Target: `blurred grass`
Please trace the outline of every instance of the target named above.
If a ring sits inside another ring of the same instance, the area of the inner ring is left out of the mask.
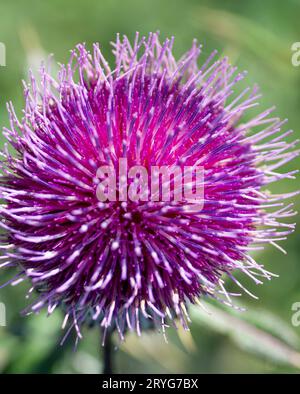
[[[19,114],[23,106],[21,79],[26,78],[28,63],[37,65],[41,58],[53,52],[57,61],[64,62],[68,59],[70,49],[79,42],[86,42],[88,46],[97,41],[101,42],[104,53],[112,61],[109,44],[117,32],[133,37],[136,31],[146,34],[150,31],[160,30],[162,37],[175,35],[175,55],[179,57],[189,46],[194,37],[204,44],[204,55],[217,48],[221,54],[225,54],[242,69],[248,69],[247,84],[258,83],[263,93],[261,109],[276,104],[278,116],[289,118],[289,127],[295,130],[295,137],[300,137],[299,117],[300,99],[300,67],[296,68],[291,65],[291,44],[300,40],[299,16],[300,0],[277,1],[273,0],[258,1],[218,0],[213,1],[183,0],[126,0],[54,1],[49,2],[0,0],[0,41],[5,43],[7,50],[7,67],[0,69],[0,112],[1,126],[8,125],[5,103],[12,99]],[[193,321],[190,334],[169,330],[169,344],[164,344],[161,334],[148,333],[139,339],[132,335],[116,352],[118,371],[126,372],[296,372],[296,362],[290,362],[286,356],[286,349],[297,358],[300,341],[300,329],[291,326],[292,304],[300,300],[300,252],[299,231],[296,231],[284,245],[289,254],[285,257],[277,250],[270,247],[256,258],[281,277],[256,288],[250,281],[247,286],[259,296],[259,300],[253,300],[244,295],[240,303],[247,306],[250,311],[237,314],[233,311],[224,312],[222,308],[211,307],[214,312],[211,317],[198,309],[192,309]],[[59,312],[49,319],[42,315],[21,318],[18,313],[26,306],[23,286],[0,289],[0,302],[6,302],[8,327],[0,329],[0,369],[3,373],[26,372],[78,373],[83,372],[95,373],[101,369],[101,358],[99,354],[99,340],[97,330],[85,330],[85,337],[74,354],[70,340],[62,350],[59,345],[61,317]],[[294,182],[282,182],[275,192],[299,187],[299,178]],[[273,352],[268,341],[270,335],[281,344]],[[299,168],[299,159],[286,168]],[[248,328],[256,330],[253,338],[249,333]],[[0,284],[7,278],[2,272]]]

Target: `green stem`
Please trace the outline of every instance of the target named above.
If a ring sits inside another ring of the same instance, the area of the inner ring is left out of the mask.
[[[107,330],[103,349],[103,374],[112,374],[113,372],[113,347],[112,332],[111,330]]]

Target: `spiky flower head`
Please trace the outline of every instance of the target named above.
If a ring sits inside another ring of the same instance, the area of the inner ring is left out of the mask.
[[[172,55],[173,38],[161,44],[157,34],[150,34],[147,38],[137,36],[132,46],[127,37],[113,43],[115,66],[111,69],[96,43],[91,53],[81,44],[72,51],[69,63],[61,66],[57,79],[53,78],[45,67],[41,66],[39,84],[31,74],[30,84],[25,86],[25,107],[21,121],[15,114],[12,104],[8,105],[11,127],[3,132],[16,153],[12,154],[5,148],[1,184],[1,196],[5,201],[1,208],[1,227],[6,231],[1,236],[4,253],[2,266],[19,268],[18,274],[10,283],[15,284],[27,278],[32,284],[29,294],[39,294],[27,311],[36,313],[45,306],[50,314],[60,305],[65,312],[64,326],[69,320],[80,338],[80,325],[92,317],[104,330],[114,326],[122,339],[127,328],[141,332],[141,318],[149,319],[162,329],[176,318],[186,327],[189,320],[186,305],[208,295],[231,305],[230,294],[224,289],[224,277],[228,276],[239,286],[243,287],[233,274],[240,271],[259,284],[262,278],[270,279],[271,274],[250,256],[249,251],[261,248],[265,242],[275,245],[293,230],[293,225],[281,223],[281,218],[294,215],[291,206],[282,202],[294,194],[273,195],[264,189],[266,185],[280,179],[293,177],[293,172],[281,174],[276,170],[299,153],[290,149],[296,144],[283,141],[290,132],[280,132],[284,122],[270,115],[273,109],[269,109],[242,123],[243,115],[256,105],[259,97],[256,87],[235,94],[235,84],[245,76],[229,63],[227,57],[215,61],[216,51],[199,65],[198,59],[202,48],[194,42],[191,49],[177,62]],[[184,198],[180,201],[99,201],[97,195],[98,169],[105,164],[117,167],[120,158],[126,158],[129,166],[138,165],[150,170],[150,166],[201,166],[204,170],[204,191],[201,209],[191,209],[191,202]]]

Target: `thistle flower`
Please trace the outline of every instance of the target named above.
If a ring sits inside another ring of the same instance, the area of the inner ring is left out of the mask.
[[[132,46],[126,36],[112,44],[116,65],[112,70],[96,43],[91,53],[82,44],[73,49],[68,65],[62,65],[57,80],[52,77],[45,66],[41,67],[39,84],[31,74],[29,86],[25,85],[25,107],[22,120],[18,120],[11,102],[8,106],[11,126],[2,131],[16,152],[13,156],[5,147],[0,192],[5,202],[1,207],[1,226],[5,231],[1,235],[3,254],[1,267],[18,267],[18,273],[9,283],[14,285],[28,278],[32,285],[29,294],[39,294],[26,312],[37,312],[45,306],[50,314],[59,306],[65,311],[64,327],[70,319],[70,329],[74,326],[80,339],[80,326],[91,317],[105,330],[114,326],[122,339],[127,329],[141,331],[141,319],[149,319],[164,332],[167,325],[177,320],[187,329],[189,319],[186,304],[198,302],[204,296],[209,296],[231,305],[231,295],[225,290],[224,279],[229,276],[237,285],[250,294],[233,275],[240,271],[258,283],[273,276],[248,253],[269,243],[281,249],[277,243],[293,231],[294,225],[282,223],[281,218],[293,216],[292,204],[285,205],[283,201],[297,193],[272,194],[264,188],[267,184],[286,178],[293,178],[295,171],[281,174],[276,170],[299,154],[293,148],[296,144],[283,141],[290,131],[280,132],[284,122],[271,115],[273,107],[242,123],[244,114],[257,105],[259,97],[257,86],[235,94],[235,84],[246,76],[228,63],[228,58],[215,60],[215,51],[199,66],[198,58],[202,48],[194,42],[191,49],[177,62],[172,55],[173,39],[160,43],[157,33],[144,38],[137,36]],[[98,167],[107,164],[116,164],[120,158],[127,158],[129,165],[142,165],[146,168],[155,165],[203,166],[204,172],[204,193],[202,210],[190,209],[190,201],[99,201],[96,195]]]

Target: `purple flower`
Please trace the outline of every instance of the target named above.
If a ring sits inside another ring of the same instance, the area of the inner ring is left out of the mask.
[[[233,275],[240,271],[258,283],[273,276],[259,263],[248,253],[269,243],[281,249],[277,243],[293,231],[294,225],[283,223],[281,218],[293,216],[292,204],[286,206],[283,201],[297,193],[272,194],[264,188],[267,184],[286,178],[294,178],[295,171],[278,174],[277,169],[299,154],[293,148],[296,144],[284,142],[290,131],[280,132],[284,121],[270,115],[273,109],[269,109],[243,122],[243,115],[257,105],[259,97],[256,87],[235,94],[235,84],[245,76],[229,64],[227,58],[215,60],[215,51],[199,66],[197,61],[202,49],[196,44],[177,62],[172,55],[173,39],[160,43],[157,34],[150,34],[148,38],[136,36],[133,46],[126,37],[113,43],[115,67],[111,69],[96,43],[91,54],[81,44],[72,52],[69,64],[61,67],[58,78],[54,79],[42,65],[39,85],[32,75],[30,85],[25,87],[25,107],[22,120],[17,119],[12,104],[8,105],[11,127],[3,132],[16,153],[12,156],[5,147],[0,191],[5,203],[1,207],[2,223],[2,267],[18,267],[18,274],[9,282],[15,284],[27,278],[33,285],[28,293],[40,295],[26,311],[37,312],[45,306],[50,314],[60,305],[66,313],[64,327],[69,319],[81,338],[80,327],[90,316],[104,328],[115,327],[122,339],[127,328],[141,333],[141,318],[149,319],[162,330],[177,317],[185,329],[189,320],[186,304],[199,302],[200,297],[209,296],[231,305],[231,295],[224,288],[224,276],[228,276],[240,287],[249,293]],[[180,201],[99,201],[96,192],[99,181],[96,170],[106,164],[117,166],[119,158],[126,158],[129,166],[140,165],[147,169],[153,166],[201,166],[204,170],[204,205],[200,210],[190,209],[193,204],[184,198]]]

